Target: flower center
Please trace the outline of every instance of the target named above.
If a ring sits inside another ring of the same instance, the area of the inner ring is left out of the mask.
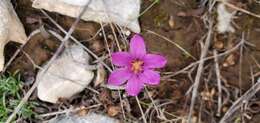
[[[138,60],[134,60],[131,64],[131,69],[135,74],[140,72],[144,69],[142,67],[144,63],[145,62]]]

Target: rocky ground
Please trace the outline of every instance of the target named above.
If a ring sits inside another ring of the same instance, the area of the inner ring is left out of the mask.
[[[142,31],[141,34],[144,38],[149,52],[154,53],[159,53],[165,56],[168,60],[166,68],[161,69],[161,81],[160,85],[152,87],[148,87],[138,96],[139,104],[135,97],[129,97],[122,91],[116,91],[100,85],[106,83],[106,79],[100,83],[91,83],[87,89],[80,93],[69,99],[61,99],[59,103],[55,104],[47,103],[38,99],[36,90],[30,97],[28,102],[35,102],[37,105],[31,110],[36,114],[29,118],[16,117],[17,121],[22,122],[34,122],[45,121],[50,119],[64,111],[71,109],[70,112],[80,115],[84,115],[88,112],[94,112],[107,115],[123,122],[144,122],[144,115],[147,122],[156,123],[186,123],[188,119],[192,123],[216,123],[220,122],[225,123],[258,123],[260,118],[260,85],[258,81],[260,66],[260,36],[260,4],[258,0],[231,0],[227,3],[213,0],[160,0],[156,2],[149,0],[143,0],[141,7],[144,12],[139,19]],[[25,28],[27,34],[31,34],[35,30],[39,29],[43,32],[32,36],[30,40],[26,43],[19,54],[9,66],[7,70],[10,74],[19,71],[23,83],[23,92],[22,96],[24,96],[32,86],[38,71],[38,66],[44,65],[55,53],[60,44],[60,40],[53,36],[45,34],[43,30],[51,30],[63,36],[62,31],[52,23],[48,17],[40,11],[31,7],[32,3],[30,0],[12,0],[14,7]],[[111,66],[107,45],[112,52],[118,50],[115,43],[116,36],[118,40],[124,40],[123,32],[117,31],[114,35],[112,26],[104,25],[105,36],[100,30],[102,25],[94,22],[79,21],[72,35],[86,47],[90,49],[98,56],[104,59],[107,65]],[[218,7],[219,4],[224,4],[228,12],[233,14],[231,24],[233,31],[221,32],[218,26],[220,22],[219,18]],[[70,28],[75,19],[70,17],[45,11],[52,18],[62,27],[66,30]],[[9,43],[5,49],[6,61],[9,61],[13,56],[19,45],[15,43]],[[120,45],[122,49],[127,49],[128,45],[123,43]],[[93,57],[90,64],[94,64],[95,60]],[[106,68],[105,73],[110,74]],[[145,114],[140,113],[141,108]],[[126,39],[130,40],[130,36]]]

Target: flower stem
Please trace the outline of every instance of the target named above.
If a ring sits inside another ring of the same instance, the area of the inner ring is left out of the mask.
[[[139,100],[137,96],[135,96],[135,98],[139,107],[140,111],[142,115],[143,121],[143,123],[147,123],[145,116],[143,111]]]

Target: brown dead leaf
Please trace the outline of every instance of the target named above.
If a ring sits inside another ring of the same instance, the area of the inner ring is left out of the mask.
[[[236,58],[235,54],[230,54],[225,60],[223,64],[224,67],[227,67],[235,65],[236,63],[237,58]]]
[[[119,106],[112,106],[108,107],[108,115],[112,117],[113,117],[119,114],[121,109]]]
[[[174,17],[172,16],[170,16],[168,23],[169,25],[172,29],[175,28],[176,24],[175,23]]]
[[[105,90],[102,90],[99,96],[99,100],[103,103],[106,108],[108,108],[106,107],[113,104],[111,96],[109,92],[110,91],[103,89]]]
[[[96,40],[91,42],[90,41],[89,47],[91,50],[92,51],[97,54],[98,54],[98,55],[102,53],[102,52],[105,48],[104,43],[100,40]]]
[[[88,112],[88,111],[85,106],[81,106],[79,111],[76,113],[80,116],[85,116]]]
[[[220,50],[224,49],[224,42],[220,41],[216,41],[215,43],[214,41],[214,48],[218,50]]]

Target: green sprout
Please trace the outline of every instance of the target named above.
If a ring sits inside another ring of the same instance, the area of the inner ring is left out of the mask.
[[[9,116],[17,106],[21,100],[23,95],[22,94],[22,90],[23,84],[20,79],[20,76],[15,74],[14,75],[8,74],[10,75],[4,76],[5,75],[0,76],[0,122],[5,122]],[[36,105],[35,103],[31,102],[27,102],[21,109],[18,113],[17,116],[19,118],[25,119],[29,119],[36,115],[36,113],[32,111]]]

